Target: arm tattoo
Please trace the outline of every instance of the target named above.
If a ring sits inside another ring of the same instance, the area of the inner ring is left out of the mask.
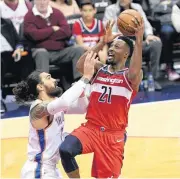
[[[48,110],[47,112],[47,107],[48,103],[43,102],[39,104],[33,108],[30,112],[31,120],[37,120],[49,115]]]

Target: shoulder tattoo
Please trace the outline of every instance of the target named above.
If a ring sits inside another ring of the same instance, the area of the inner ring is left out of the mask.
[[[43,102],[39,104],[33,108],[30,112],[31,120],[37,120],[49,115],[48,110],[47,112],[47,107],[48,103],[47,102]]]

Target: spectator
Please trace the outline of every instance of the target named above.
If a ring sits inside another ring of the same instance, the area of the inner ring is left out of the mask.
[[[50,5],[54,8],[56,8],[61,11],[64,15],[66,17],[76,14],[80,14],[80,10],[75,0],[52,0],[51,2],[50,0]]]
[[[82,18],[81,18],[77,21],[75,23],[73,27],[73,34],[76,40],[76,43],[81,46],[86,50],[89,50],[94,46],[103,38],[104,32],[104,28],[101,20],[97,20],[97,19],[93,17],[95,16],[96,12],[95,6],[91,0],[83,0],[85,1],[81,3],[81,10]],[[101,61],[105,63],[107,56],[107,46],[105,46],[98,54]]]
[[[174,27],[173,26],[171,18],[172,13],[173,1],[165,0],[162,1],[154,7],[153,12],[155,18],[161,22],[160,35],[162,42],[163,46],[162,48],[161,63],[165,62],[166,66],[164,69],[166,69],[168,76],[168,78],[171,82],[180,78],[180,76],[178,73],[177,74],[173,68],[173,44],[177,36],[177,33]]]
[[[142,8],[139,4],[133,3],[132,4],[131,0],[117,0],[117,4],[113,4],[106,8],[103,21],[105,23],[109,20],[113,19],[117,21],[117,18],[122,11],[128,9],[134,9],[140,12],[144,20],[145,28],[145,40],[143,44],[143,55],[148,55],[151,63],[151,68],[155,81],[155,88],[156,90],[160,90],[162,89],[160,85],[157,81],[157,80],[159,76],[159,64],[161,52],[162,44],[160,39],[159,38],[159,37],[153,35],[153,31],[152,27],[147,19],[147,18]],[[116,23],[113,28],[113,32],[116,33],[119,31]]]
[[[3,0],[5,1],[0,1],[0,10],[2,17],[2,18],[7,19],[11,19],[12,22],[18,33],[19,33],[20,26],[23,21],[24,21],[24,17],[28,11],[28,9],[31,9],[32,7],[31,3],[29,1],[23,0]]]
[[[177,32],[180,33],[180,21],[179,23],[180,19],[179,21],[180,17],[180,0],[173,6],[172,13],[172,17],[171,15],[173,25]]]
[[[20,55],[22,54],[23,44],[19,42],[21,42],[15,28],[12,23],[11,20],[1,18],[1,32],[0,36],[1,40],[1,49],[0,47],[1,53],[1,57],[2,71],[1,76],[2,74],[2,81],[5,74],[5,73],[9,73],[7,72],[14,74],[20,80],[24,79],[33,71],[34,65],[33,67],[33,62],[30,54],[28,54],[17,59],[19,61],[15,61],[16,57],[15,59],[14,57],[19,54]]]
[[[63,64],[71,62],[72,64],[72,69],[68,69],[69,72],[73,71],[73,81],[80,77],[79,73],[76,69],[76,63],[80,57],[84,52],[83,48],[79,47],[66,47],[66,40],[71,37],[71,33],[70,28],[63,14],[59,10],[52,8],[49,4],[49,0],[34,0],[34,7],[26,15],[24,21],[24,32],[27,39],[33,43],[33,56],[35,60],[36,65],[36,69],[40,69],[46,72],[49,72],[49,64],[54,64],[60,66]]]

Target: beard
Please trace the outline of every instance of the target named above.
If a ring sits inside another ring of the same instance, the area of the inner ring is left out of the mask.
[[[110,65],[115,66],[116,64],[117,63],[113,60],[111,60],[107,59],[106,62],[107,65]]]
[[[63,91],[64,90],[60,87],[56,86],[56,88],[51,89],[47,91],[47,94],[52,97],[60,97],[62,95]]]

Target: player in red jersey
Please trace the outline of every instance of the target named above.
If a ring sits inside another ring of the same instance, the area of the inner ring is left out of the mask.
[[[95,55],[107,43],[112,42],[108,54],[108,61],[109,65],[103,65],[100,63],[96,63],[95,69],[97,70],[96,75],[91,83],[91,92],[86,116],[87,122],[74,131],[67,137],[60,147],[60,152],[62,164],[67,174],[71,178],[80,178],[79,169],[74,157],[79,154],[94,153],[94,157],[92,167],[92,177],[99,178],[118,178],[121,172],[124,150],[125,136],[125,132],[128,122],[128,116],[129,108],[133,98],[136,94],[140,83],[142,79],[142,73],[141,69],[142,65],[142,45],[144,30],[144,23],[143,22],[134,22],[137,26],[135,35],[136,39],[133,52],[133,43],[129,38],[122,36],[117,37],[112,34],[112,30],[113,23],[109,22],[106,28],[106,32],[102,42],[92,49],[91,53],[85,53],[80,59],[77,65],[79,70],[82,71],[85,58]],[[125,64],[127,57],[132,55],[129,68],[125,68]]]

